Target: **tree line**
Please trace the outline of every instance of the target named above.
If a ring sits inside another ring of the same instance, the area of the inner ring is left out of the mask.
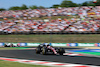
[[[51,7],[48,8],[52,8],[65,7],[75,7],[88,6],[100,6],[100,0],[96,0],[98,1],[95,3],[92,2],[94,1],[87,1],[80,4],[74,3],[73,1],[69,0],[63,0],[61,4],[56,4]],[[20,6],[14,6],[9,8],[8,10],[19,10],[32,9],[44,9],[46,7],[41,6],[37,7],[39,6],[34,5],[27,7],[24,3],[23,5],[19,7]],[[0,12],[1,11],[7,10],[4,8],[0,8]]]

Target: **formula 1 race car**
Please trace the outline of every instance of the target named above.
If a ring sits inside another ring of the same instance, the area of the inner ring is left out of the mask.
[[[36,54],[41,54],[45,55],[50,54],[59,55],[63,55],[64,52],[65,54],[65,50],[62,48],[55,48],[51,46],[48,44],[49,45],[41,44],[36,48]]]
[[[5,42],[4,47],[19,47],[19,45],[17,45],[19,44],[15,45],[11,43],[6,43]]]

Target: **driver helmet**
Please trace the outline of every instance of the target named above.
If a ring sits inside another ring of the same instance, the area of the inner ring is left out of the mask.
[[[51,46],[49,44],[46,46]]]

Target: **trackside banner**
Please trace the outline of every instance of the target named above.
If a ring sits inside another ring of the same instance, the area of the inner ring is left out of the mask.
[[[42,43],[27,43],[27,46],[37,46],[41,44]]]
[[[19,46],[27,46],[27,43],[18,43]]]
[[[78,45],[78,43],[67,43],[66,46],[73,47],[79,46]]]
[[[67,43],[51,43],[52,46],[64,46],[65,47]]]
[[[91,47],[96,46],[94,44],[96,43],[78,43],[78,46],[87,46]]]
[[[96,47],[100,47],[100,43],[96,43],[94,44]]]
[[[4,46],[4,43],[0,43],[0,47]]]
[[[61,47],[59,46],[64,47],[79,47],[77,46],[82,47],[100,47],[100,43],[50,43],[51,46],[56,46]],[[16,45],[23,46],[37,46],[41,44],[42,43],[12,43],[13,45],[18,46]],[[5,45],[3,44],[9,44],[7,45],[12,44],[10,43],[2,43],[1,41],[0,46],[1,47]]]

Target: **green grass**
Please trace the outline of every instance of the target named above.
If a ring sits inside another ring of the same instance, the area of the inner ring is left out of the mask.
[[[15,48],[7,47],[0,47],[0,50],[8,50],[17,49],[19,48]]]
[[[54,43],[96,43],[100,42],[100,34],[90,34],[86,35],[88,34],[83,35],[79,34],[78,35],[74,34],[70,34],[58,35],[53,35],[49,34],[47,35],[0,35],[0,42],[22,42],[35,43],[45,43],[43,42],[51,43],[49,42]]]
[[[0,67],[48,67],[50,66],[45,66],[37,65],[27,64],[15,62],[4,61],[0,60]]]
[[[31,47],[0,47],[0,50],[12,50],[15,49],[13,50],[20,49],[27,49]]]

